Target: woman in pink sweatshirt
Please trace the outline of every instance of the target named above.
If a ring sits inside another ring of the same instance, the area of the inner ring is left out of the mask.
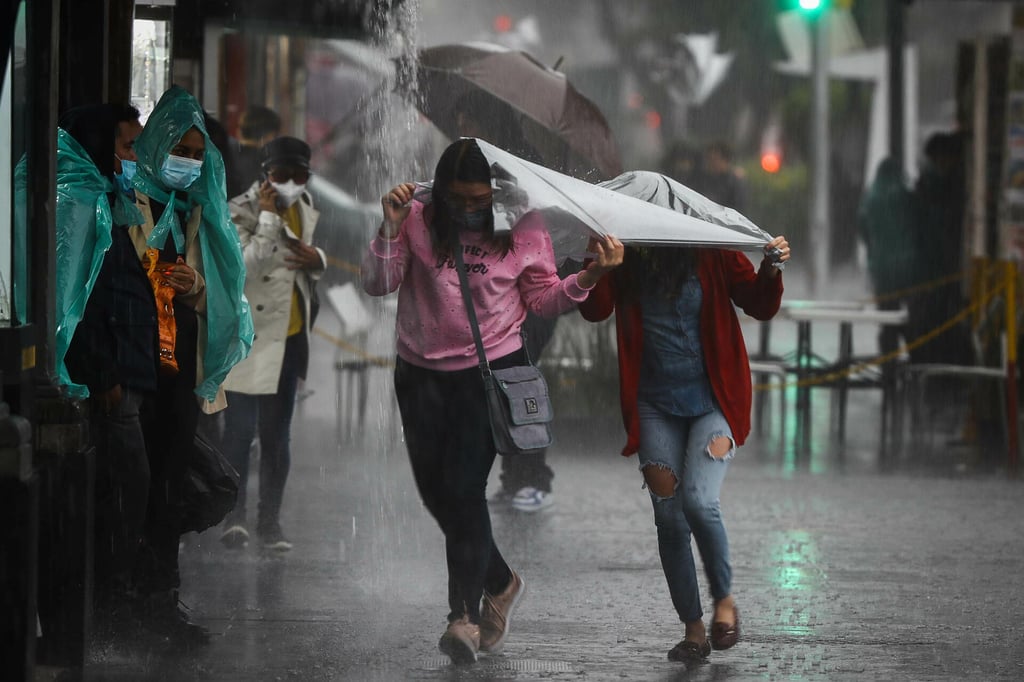
[[[448,147],[438,161],[430,197],[414,198],[415,184],[399,184],[382,198],[384,220],[362,263],[362,287],[371,295],[385,295],[398,289],[396,390],[411,466],[421,498],[445,535],[449,586],[448,626],[438,645],[455,662],[475,662],[478,651],[500,653],[512,613],[524,591],[524,581],[505,561],[493,540],[485,490],[495,451],[473,337],[461,292],[452,249],[461,248],[485,352],[493,369],[525,363],[520,330],[528,309],[544,317],[558,316],[585,299],[600,277],[622,262],[623,245],[612,237],[591,244],[595,257],[582,272],[559,280],[550,238],[539,215],[529,212],[508,233],[494,234],[491,179],[489,164],[474,140],[464,137]]]

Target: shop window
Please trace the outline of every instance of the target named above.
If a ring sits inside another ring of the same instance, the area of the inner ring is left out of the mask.
[[[21,2],[18,7],[13,40],[3,60],[2,88],[0,92],[0,195],[0,326],[14,326],[28,321],[29,282],[26,220],[27,216],[27,197],[24,190],[25,164],[24,155],[27,136],[26,48],[25,3]]]
[[[133,49],[131,87],[131,102],[141,111],[141,121],[145,121],[163,93],[170,87],[172,34],[172,7],[153,6],[147,7],[138,6],[136,10],[133,25]]]

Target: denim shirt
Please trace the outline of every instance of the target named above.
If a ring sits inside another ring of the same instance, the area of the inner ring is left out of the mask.
[[[643,350],[638,398],[670,414],[687,417],[704,415],[714,409],[714,399],[705,366],[700,334],[700,312],[702,300],[702,290],[699,278],[695,275],[686,280],[678,297],[668,298],[661,294],[645,295],[641,300],[643,318]]]

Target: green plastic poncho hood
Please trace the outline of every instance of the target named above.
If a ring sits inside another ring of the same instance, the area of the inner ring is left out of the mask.
[[[57,380],[71,398],[82,399],[88,397],[88,389],[71,381],[64,360],[77,326],[81,320],[102,265],[105,254],[111,244],[112,215],[107,193],[113,191],[112,183],[102,175],[84,148],[65,130],[58,128],[56,183],[56,330],[55,359]]]
[[[214,401],[218,388],[232,367],[246,357],[251,349],[254,331],[249,305],[244,295],[245,271],[238,235],[230,216],[225,187],[225,169],[222,155],[209,138],[202,109],[193,96],[181,87],[173,86],[160,98],[134,145],[138,160],[133,184],[136,189],[165,204],[173,202],[181,209],[198,204],[203,211],[199,233],[206,283],[207,339],[203,358],[204,380],[194,391],[207,401]],[[160,179],[160,170],[170,151],[188,130],[194,127],[203,134],[206,146],[200,177],[185,191],[173,191]],[[178,239],[181,230],[174,211],[165,210],[149,238],[150,245],[160,249],[169,234]]]

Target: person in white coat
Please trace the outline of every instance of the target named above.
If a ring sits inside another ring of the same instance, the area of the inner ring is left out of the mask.
[[[241,476],[235,510],[225,519],[221,541],[230,548],[241,548],[248,544],[246,496],[250,448],[258,432],[260,444],[259,493],[256,532],[263,549],[282,552],[292,548],[281,529],[280,512],[290,464],[290,428],[299,380],[305,378],[309,354],[309,335],[315,313],[312,304],[316,283],[326,268],[326,258],[321,249],[311,246],[318,217],[306,185],[310,175],[310,146],[294,137],[278,137],[262,147],[262,175],[246,192],[230,200],[231,214],[239,235],[246,268],[245,292],[251,307],[256,335],[250,356],[234,368],[225,382],[228,406],[224,418],[223,452]]]

